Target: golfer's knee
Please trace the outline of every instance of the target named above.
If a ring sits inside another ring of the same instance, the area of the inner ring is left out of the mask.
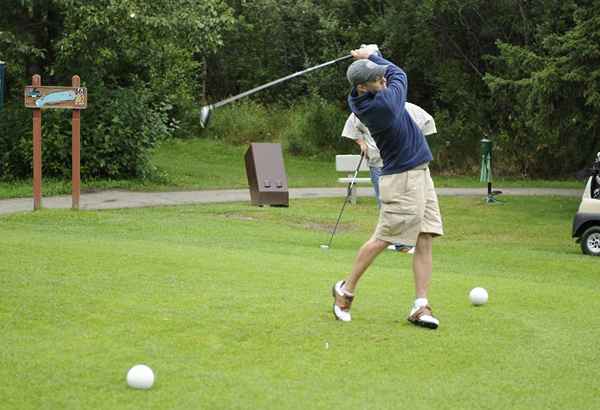
[[[431,249],[433,240],[433,235],[432,235],[428,233],[420,233],[418,237],[417,244],[417,249],[426,250]]]
[[[378,253],[385,249],[389,244],[387,242],[380,240],[376,238],[372,238],[364,244],[365,248],[366,249],[371,252]]]

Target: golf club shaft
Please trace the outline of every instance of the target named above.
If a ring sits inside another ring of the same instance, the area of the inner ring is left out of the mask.
[[[327,247],[330,248],[333,238],[335,234],[340,221],[344,210],[350,196],[356,179],[364,158],[365,154],[361,152],[361,156],[358,165],[352,178],[348,186],[346,196],[342,208],[338,217]]]
[[[212,105],[212,108],[217,108],[237,100],[255,93],[262,90],[296,77],[327,66],[352,57],[352,55],[347,55],[330,61],[295,73],[279,79],[270,82],[247,91],[242,93],[228,98]]]

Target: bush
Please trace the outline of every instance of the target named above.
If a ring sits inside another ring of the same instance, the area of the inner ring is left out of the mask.
[[[309,97],[288,108],[274,105],[268,108],[258,103],[251,101],[247,101],[234,105],[230,105],[216,110],[213,114],[210,127],[203,131],[203,136],[236,145],[242,145],[252,142],[281,142],[285,150],[294,155],[305,155],[309,156],[324,155],[334,152],[350,152],[354,147],[354,143],[346,138],[341,138],[341,132],[348,114],[335,105],[319,97]]]
[[[32,130],[32,115],[30,110],[24,108],[22,104],[15,105],[11,104],[7,104],[0,112],[0,179],[7,179],[32,175],[32,167],[31,162],[32,154],[31,150]]]
[[[478,125],[470,121],[470,119],[460,115],[453,115],[446,110],[441,110],[432,114],[435,119],[437,133],[426,137],[433,156],[431,167],[436,173],[449,174],[471,174],[479,172],[480,165],[479,160],[480,139],[484,137],[483,133],[478,129]]]
[[[153,174],[154,170],[149,161],[151,150],[156,147],[160,140],[171,135],[172,131],[167,124],[166,107],[154,107],[150,105],[148,96],[141,90],[125,89],[103,90],[102,95],[91,93],[89,97],[89,108],[83,111],[81,117],[81,171],[82,177],[118,178],[147,177]],[[0,116],[3,131],[0,137],[0,145],[3,149],[0,154],[0,178],[6,179],[31,177],[32,173],[32,128],[31,111],[20,107],[9,106]],[[45,110],[42,116],[43,126],[42,147],[44,176],[71,177],[71,112],[60,110]]]
[[[162,139],[169,138],[173,130],[168,125],[168,118],[166,112],[170,106],[154,106],[149,103],[150,97],[144,94],[141,89],[119,89],[112,92],[103,94],[86,116],[90,121],[89,133],[84,139],[83,143],[94,149],[81,153],[86,172],[91,176],[98,177],[122,178],[129,177],[148,177],[154,170],[150,163],[150,153]]]
[[[282,129],[287,121],[285,111],[279,107],[268,108],[251,100],[247,100],[242,102],[225,106],[214,111],[211,118],[210,127],[203,131],[203,136],[236,145],[241,145],[253,142],[267,142],[278,141]]]
[[[318,156],[330,153],[350,152],[354,147],[355,143],[348,139],[340,136],[348,114],[337,106],[319,97],[310,97],[291,107],[288,113],[288,123],[282,133],[281,138],[287,151],[294,155],[301,155]]]

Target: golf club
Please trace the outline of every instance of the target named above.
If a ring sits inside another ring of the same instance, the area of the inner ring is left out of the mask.
[[[207,105],[202,107],[200,115],[200,123],[203,128],[207,127],[213,110],[224,105],[228,104],[237,100],[255,93],[259,91],[270,87],[295,77],[306,74],[310,72],[353,57],[350,55],[346,55],[344,56],[330,61],[295,73],[279,79],[270,82],[234,96],[228,98],[214,104]]]
[[[349,199],[359,171],[365,156],[364,152],[362,152],[357,167],[352,178],[349,183],[346,196],[335,225],[328,243],[327,245],[323,244],[319,245],[321,249],[329,249],[331,245],[333,238],[335,234],[345,207]]]

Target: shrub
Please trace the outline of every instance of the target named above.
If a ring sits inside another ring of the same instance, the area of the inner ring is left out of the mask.
[[[0,178],[5,179],[10,179],[13,177],[22,177],[31,175],[31,163],[32,117],[31,112],[22,105],[7,104],[0,112]]]
[[[241,145],[253,142],[267,142],[278,141],[281,130],[287,121],[284,110],[278,107],[268,108],[251,100],[247,100],[242,102],[225,106],[214,111],[211,120],[210,127],[203,131],[205,137],[222,141],[236,145]]]
[[[118,89],[112,92],[104,93],[94,105],[94,109],[90,110],[86,116],[90,121],[89,133],[82,142],[93,149],[82,153],[82,159],[85,163],[85,168],[90,176],[118,178],[127,177],[146,177],[154,171],[150,163],[150,156],[151,152],[161,140],[169,137],[173,130],[168,125],[168,118],[166,112],[170,107],[165,105],[161,106],[150,105],[150,97],[140,89]]]
[[[473,124],[469,119],[459,115],[453,115],[446,110],[441,110],[432,114],[435,118],[437,133],[426,137],[433,155],[433,160],[431,164],[431,169],[438,173],[449,174],[472,174],[478,172],[479,168],[479,154],[480,140],[485,136],[478,128],[477,124]]]
[[[276,104],[268,107],[252,101],[246,101],[233,105],[226,106],[215,111],[212,118],[210,127],[203,131],[203,136],[236,145],[241,145],[253,142],[281,142],[285,150],[294,155],[306,155],[311,156],[329,154],[333,152],[349,152],[353,147],[354,143],[346,138],[341,138],[341,133],[347,114],[336,105],[318,97],[309,97],[288,108]]]
[[[354,142],[340,136],[348,114],[342,110],[338,106],[319,97],[310,97],[288,109],[288,123],[282,132],[281,139],[287,151],[294,155],[302,155],[317,156],[333,152],[350,152],[354,147]]]
[[[89,98],[89,109],[82,111],[81,130],[81,171],[82,177],[120,178],[145,177],[152,175],[154,170],[149,161],[151,150],[156,147],[160,140],[169,136],[173,131],[167,124],[166,107],[151,106],[149,97],[140,90],[122,89],[104,90],[102,94],[90,93]],[[0,136],[0,145],[3,149],[0,154],[0,178],[6,179],[31,177],[32,171],[32,128],[31,111],[23,108],[10,106],[0,114],[3,132]],[[42,115],[43,127],[42,145],[43,159],[43,172],[45,176],[69,177],[71,172],[71,131],[70,112],[59,110],[45,110]]]

